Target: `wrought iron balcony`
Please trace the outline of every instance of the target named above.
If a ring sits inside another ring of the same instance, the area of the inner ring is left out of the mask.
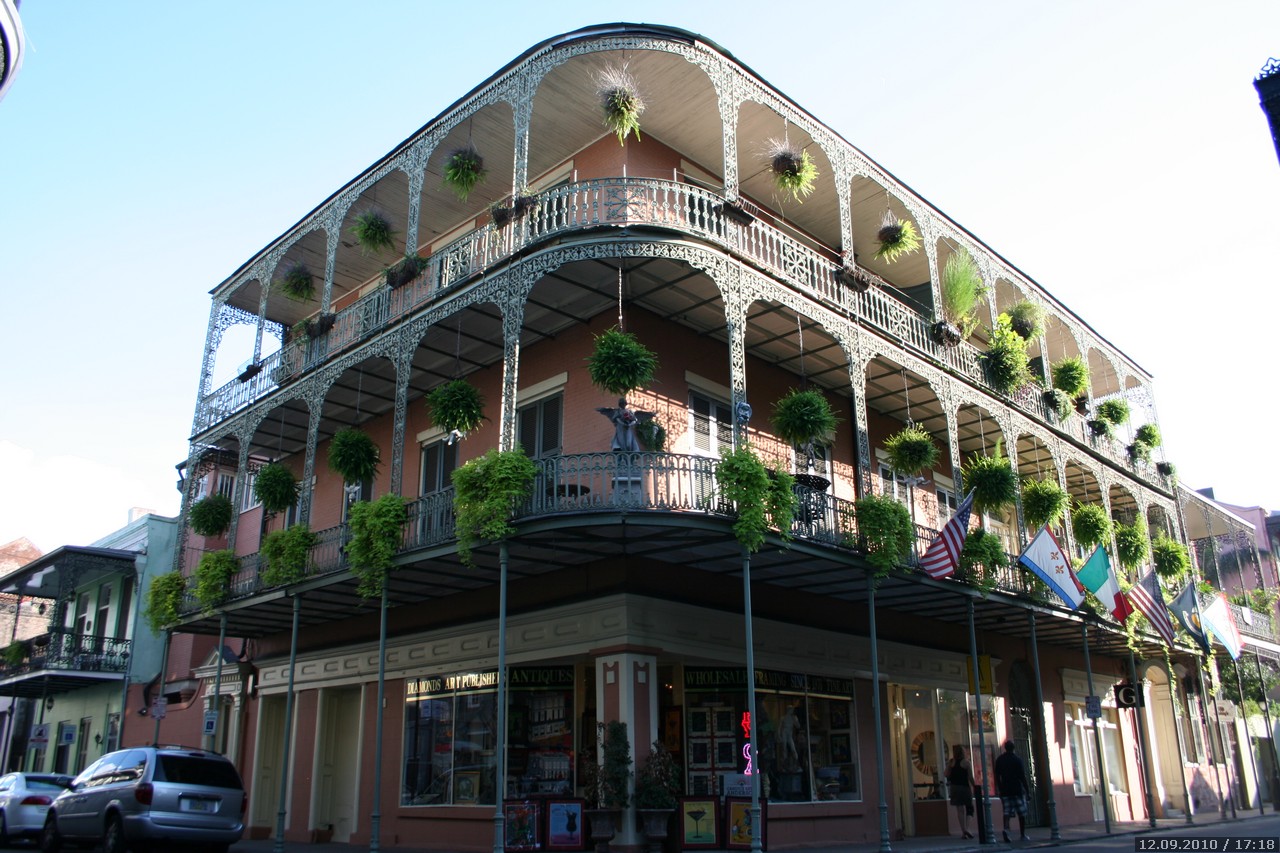
[[[56,630],[22,642],[24,655],[19,662],[0,662],[0,684],[10,688],[21,682],[28,681],[36,685],[37,693],[47,679],[51,693],[101,681],[126,672],[131,651],[131,640],[80,634],[66,630]]]

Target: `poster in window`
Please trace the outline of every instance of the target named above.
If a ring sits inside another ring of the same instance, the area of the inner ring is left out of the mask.
[[[533,801],[518,803],[509,803],[505,805],[505,851],[529,851],[542,849],[539,840],[539,804]]]
[[[680,840],[682,849],[717,849],[721,847],[717,803],[716,797],[691,796],[680,798]]]
[[[454,774],[454,804],[474,804],[478,801],[480,784],[480,771],[459,771]]]
[[[583,851],[586,836],[584,825],[584,815],[585,801],[580,799],[571,799],[561,800],[553,799],[546,802],[547,818],[547,842],[546,849],[552,851]]]
[[[837,730],[849,728],[849,707],[847,703],[833,702],[831,706],[831,728]]]
[[[831,752],[831,762],[837,764],[847,764],[851,762],[851,752],[849,736],[844,734],[836,734],[831,736],[830,740]]]
[[[670,752],[678,754],[682,751],[682,707],[673,707],[665,710],[663,720],[663,734],[662,739],[664,747]]]
[[[726,797],[724,807],[725,845],[726,849],[751,849],[753,838],[752,827],[750,818],[751,800],[747,798]],[[767,801],[760,800],[760,832],[762,849],[767,849]]]

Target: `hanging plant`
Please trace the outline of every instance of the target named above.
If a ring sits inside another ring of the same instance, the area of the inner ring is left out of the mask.
[[[1135,441],[1145,445],[1149,448],[1153,448],[1161,445],[1162,439],[1159,429],[1155,424],[1148,423],[1141,426],[1136,430],[1135,437]]]
[[[1086,550],[1090,550],[1109,539],[1111,534],[1111,522],[1105,511],[1101,506],[1094,504],[1078,504],[1072,512],[1072,529],[1077,545]]]
[[[890,209],[886,208],[877,234],[878,248],[874,256],[891,263],[901,257],[918,251],[921,245],[920,237],[911,220],[896,218]]]
[[[305,576],[310,552],[319,537],[304,524],[296,524],[285,529],[270,532],[263,540],[260,549],[260,555],[265,564],[259,571],[260,582],[266,587],[286,586],[302,580]]]
[[[420,276],[427,268],[429,263],[427,259],[415,253],[407,255],[394,265],[384,270],[384,278],[389,288],[395,290],[411,282]]]
[[[448,432],[469,433],[478,428],[486,418],[483,413],[484,399],[477,389],[464,379],[457,379],[439,386],[425,395],[425,401],[429,416],[434,425]]]
[[[962,248],[950,255],[944,266],[940,282],[941,308],[941,323],[950,325],[953,329],[939,330],[935,324],[934,338],[944,346],[955,345],[969,337],[978,325],[976,310],[980,300],[986,292],[977,264],[967,250]]]
[[[936,464],[940,455],[940,451],[931,434],[919,425],[910,424],[885,440],[884,445],[892,470],[907,476],[915,476],[926,470],[932,469]]]
[[[1089,384],[1089,369],[1085,361],[1080,356],[1069,356],[1053,364],[1051,368],[1051,372],[1053,387],[1074,399],[1086,394]]]
[[[265,511],[272,514],[284,512],[297,503],[299,491],[299,484],[292,471],[285,465],[277,462],[263,466],[258,472],[253,485],[253,490],[256,500],[261,503]]]
[[[473,566],[472,552],[474,545],[481,541],[502,539],[514,532],[510,519],[517,503],[529,495],[539,468],[521,449],[502,451],[493,449],[454,470],[452,477],[455,493],[454,503],[459,556],[466,565]]]
[[[825,396],[820,391],[809,389],[804,390],[793,388],[774,404],[772,423],[776,434],[784,441],[793,446],[804,447],[811,444],[817,447],[826,447],[834,442],[838,421]]]
[[[1145,562],[1150,550],[1150,541],[1144,524],[1139,521],[1131,525],[1116,524],[1114,530],[1118,560],[1121,565],[1128,569],[1133,569]]]
[[[194,583],[193,593],[196,600],[206,612],[211,611],[225,601],[229,593],[230,580],[239,569],[239,562],[234,552],[229,549],[204,553],[194,574]]]
[[[357,592],[363,598],[380,597],[385,576],[394,566],[394,557],[401,547],[403,528],[408,519],[406,504],[403,498],[393,493],[388,493],[374,501],[360,501],[352,505],[349,514],[349,527],[350,537],[344,549],[348,565],[353,575],[358,579]]]
[[[982,357],[987,369],[990,382],[994,389],[1007,396],[1013,395],[1031,380],[1026,340],[1014,331],[1008,314],[1003,313],[998,316],[995,326],[991,329],[987,350]]]
[[[1122,398],[1111,398],[1098,403],[1096,407],[1097,418],[1106,421],[1114,426],[1118,426],[1127,422],[1130,412],[1128,402]]]
[[[1151,549],[1153,566],[1158,576],[1171,583],[1178,582],[1185,578],[1190,571],[1191,562],[1187,549],[1180,543],[1160,533],[1152,544]]]
[[[228,531],[233,515],[233,507],[229,498],[221,494],[213,494],[198,501],[189,509],[189,523],[192,531],[201,536],[210,537],[218,536]]]
[[[1109,421],[1101,418],[1097,418],[1086,421],[1092,435],[1096,438],[1101,438],[1109,441],[1115,438],[1115,432],[1113,424]]]
[[[1148,445],[1136,440],[1126,447],[1128,457],[1133,464],[1150,464],[1152,455],[1152,448]]]
[[[286,296],[296,301],[303,302],[310,300],[314,297],[314,278],[308,267],[303,262],[295,262],[288,267],[281,279],[281,287]]]
[[[1016,303],[1008,309],[1012,330],[1025,340],[1030,342],[1042,336],[1044,332],[1046,313],[1044,307],[1037,303],[1027,300],[1023,300]]]
[[[638,421],[636,428],[636,436],[646,449],[655,452],[661,452],[665,450],[667,434],[665,429],[654,417]]]
[[[614,327],[595,337],[595,350],[587,359],[589,375],[592,383],[603,391],[622,397],[634,389],[646,386],[652,382],[658,366],[657,356],[636,339],[634,335]]]
[[[895,566],[904,565],[909,558],[914,540],[914,529],[909,512],[903,504],[889,497],[878,495],[868,495],[855,501],[855,516],[858,534],[858,548],[865,549],[867,562],[876,568],[875,576],[879,578],[887,575]]]
[[[1028,477],[1022,481],[1021,493],[1023,516],[1029,531],[1037,531],[1046,526],[1054,526],[1061,520],[1068,505],[1068,497],[1057,481],[1052,479],[1038,480]]]
[[[445,163],[443,173],[444,185],[453,191],[460,201],[465,202],[473,189],[482,181],[486,174],[483,164],[483,159],[475,149],[469,145],[465,148],[457,149],[450,154]]]
[[[1045,402],[1059,422],[1064,422],[1075,412],[1075,402],[1069,394],[1057,388],[1052,388],[1044,392]]]
[[[1000,571],[1008,568],[1010,564],[1009,558],[999,537],[982,529],[977,529],[967,534],[959,560],[959,574],[968,583],[986,595],[996,588],[998,584]]]
[[[789,193],[798,203],[812,193],[819,173],[816,165],[808,153],[784,139],[775,138],[768,141],[766,151],[774,176],[775,185],[779,190]]]
[[[388,221],[380,212],[368,210],[357,215],[352,232],[364,255],[369,255],[387,249],[394,249],[394,238],[396,234]]]
[[[328,454],[328,462],[330,469],[342,476],[346,484],[359,484],[371,480],[375,477],[380,460],[379,449],[372,439],[364,432],[354,427],[349,427],[338,431],[331,439]]]
[[[597,76],[597,93],[601,99],[604,125],[617,136],[620,145],[624,145],[628,135],[634,131],[637,140],[641,140],[639,119],[647,106],[639,93],[635,81],[624,63],[620,66],[608,65]]]
[[[187,586],[187,580],[178,569],[155,577],[148,588],[146,605],[143,614],[154,633],[158,634],[165,628],[178,622],[184,602]]]
[[[963,468],[963,480],[965,488],[973,491],[973,509],[981,514],[998,511],[1014,503],[1017,497],[1017,476],[1008,460],[998,448],[993,456],[978,455],[971,457],[968,465]]]
[[[1176,468],[1174,464],[1166,461],[1157,462],[1156,466],[1158,473],[1165,477],[1173,477],[1176,473]]]
[[[735,536],[747,551],[754,553],[763,545],[766,532],[772,527],[780,532],[783,538],[788,538],[795,511],[794,478],[785,472],[778,472],[771,478],[760,459],[745,441],[736,449],[722,451],[721,459],[715,470],[715,477],[720,489],[721,500],[736,505],[737,518],[733,526]]]

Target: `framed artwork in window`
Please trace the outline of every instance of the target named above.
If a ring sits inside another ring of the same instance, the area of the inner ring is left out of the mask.
[[[680,798],[679,804],[680,826],[680,847],[685,850],[694,849],[717,849],[721,847],[721,840],[717,798],[713,796],[690,796]]]
[[[751,849],[753,840],[750,816],[751,798],[726,797],[724,803],[724,830],[725,836],[724,845],[726,849]],[[760,804],[760,832],[762,849],[767,849],[767,801],[761,799]]]
[[[585,801],[580,799],[551,799],[546,802],[547,843],[545,848],[550,851],[583,851],[588,834],[584,825],[584,817]]]
[[[691,739],[688,744],[689,749],[688,766],[694,769],[710,768],[712,764],[712,742],[708,739]]]
[[[540,849],[539,834],[539,804],[536,800],[517,803],[507,803],[504,808],[505,820],[505,841],[504,850],[509,851],[530,851]]]
[[[713,721],[714,723],[714,734],[718,737],[731,737],[735,736],[735,714],[732,708],[725,707],[718,707],[714,709]]]
[[[690,737],[705,737],[710,735],[711,731],[711,710],[704,708],[695,708],[690,711],[688,719],[689,723],[689,729],[688,733]]]

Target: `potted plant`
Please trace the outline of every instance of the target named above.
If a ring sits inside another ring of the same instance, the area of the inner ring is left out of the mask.
[[[453,191],[460,201],[465,202],[471,192],[482,180],[486,173],[483,164],[483,159],[473,147],[469,145],[452,152],[445,161],[443,176],[445,186]]]
[[[986,290],[976,263],[967,251],[962,248],[950,255],[944,266],[940,282],[941,316],[931,329],[935,342],[946,347],[956,346],[971,335],[978,325],[976,310],[979,302]]]
[[[806,150],[802,150],[785,139],[774,138],[768,141],[766,148],[766,155],[772,170],[776,187],[781,191],[789,193],[798,203],[812,193],[819,173],[816,165]]]
[[[253,490],[255,498],[261,503],[265,512],[272,514],[284,512],[297,503],[299,492],[299,484],[292,471],[282,463],[274,462],[264,466],[258,471],[254,481]]]
[[[784,539],[788,538],[795,511],[794,477],[784,472],[777,472],[771,477],[763,463],[745,441],[736,449],[723,450],[715,472],[721,500],[735,505],[738,514],[733,526],[735,536],[748,552],[754,553],[763,545],[766,532],[772,527],[778,530]]]
[[[295,262],[286,269],[280,281],[283,293],[292,300],[303,302],[310,300],[314,297],[314,277],[307,265],[301,262]]]
[[[878,248],[874,256],[891,263],[900,257],[917,251],[921,245],[921,238],[910,219],[897,219],[891,211],[886,208],[877,234]]]
[[[817,390],[793,388],[774,404],[772,423],[776,434],[791,446],[803,449],[808,459],[808,467],[812,467],[813,447],[828,447],[835,439],[838,421],[824,394]]]
[[[306,336],[310,339],[317,339],[328,332],[332,328],[336,321],[336,314],[331,312],[321,312],[312,319],[306,322],[305,330]]]
[[[305,576],[310,552],[317,542],[317,535],[305,524],[296,524],[285,529],[270,532],[264,538],[260,547],[260,556],[264,564],[259,571],[261,583],[267,587],[287,586],[300,580]]]
[[[667,434],[665,428],[654,418],[637,421],[636,436],[647,450],[655,452],[661,452],[665,450]]]
[[[263,364],[259,362],[252,362],[246,366],[244,370],[237,376],[237,380],[242,383],[247,382],[263,370]]]
[[[1022,480],[1021,493],[1024,520],[1029,531],[1037,531],[1043,527],[1056,525],[1061,519],[1068,506],[1068,497],[1057,481],[1052,479],[1038,480],[1029,477]]]
[[[720,214],[741,226],[748,226],[757,218],[748,208],[748,204],[742,197],[726,198],[719,207]]]
[[[1155,424],[1147,423],[1139,427],[1136,431],[1134,441],[1128,448],[1128,454],[1132,462],[1150,463],[1152,450],[1160,445],[1162,441],[1159,429]]]
[[[1076,542],[1081,548],[1089,550],[1104,542],[1110,537],[1111,529],[1111,522],[1103,508],[1096,504],[1079,504],[1072,510],[1072,529]]]
[[[1007,311],[1013,331],[1025,340],[1030,342],[1042,336],[1044,332],[1046,313],[1044,307],[1038,303],[1028,300],[1021,300],[1010,307]]]
[[[939,449],[929,432],[913,422],[885,440],[884,445],[892,471],[908,476],[915,476],[926,470],[932,469],[936,464],[940,455]]]
[[[165,628],[176,623],[180,617],[187,586],[187,580],[178,569],[155,577],[152,581],[147,593],[147,599],[143,614],[154,633],[159,633]]]
[[[997,446],[995,453],[991,456],[980,455],[971,457],[968,465],[963,468],[963,481],[966,488],[973,491],[973,509],[980,514],[986,514],[998,511],[1014,503],[1017,498],[1018,480],[1009,460]]]
[[[1060,423],[1067,420],[1075,410],[1075,401],[1070,395],[1057,388],[1050,388],[1044,392],[1044,401]]]
[[[28,648],[26,642],[19,640],[14,640],[4,648],[3,657],[5,664],[10,667],[18,667],[24,662],[27,656]]]
[[[479,541],[503,539],[515,530],[509,521],[516,503],[529,495],[538,472],[538,466],[527,457],[521,448],[510,451],[491,450],[454,470],[452,480],[455,491],[454,503],[459,556],[466,565],[473,566],[472,549]]]
[[[908,510],[904,505],[890,497],[872,494],[864,496],[855,502],[855,516],[857,527],[857,546],[866,553],[866,559],[876,570],[875,577],[884,577],[893,568],[904,563],[910,555],[914,539],[914,527]]]
[[[239,562],[234,552],[229,549],[204,553],[194,574],[195,585],[193,589],[194,597],[206,612],[211,611],[226,600],[229,590],[229,582],[239,569]]]
[[[1099,417],[1087,421],[1087,425],[1093,437],[1110,441],[1115,437],[1114,425],[1108,420]]]
[[[1156,463],[1156,466],[1158,473],[1165,477],[1173,477],[1176,473],[1176,469],[1173,463],[1164,461]]]
[[[374,479],[380,460],[380,453],[377,446],[368,434],[354,427],[348,427],[336,432],[331,439],[328,454],[328,462],[330,469],[342,476],[346,484],[359,484]]]
[[[650,754],[637,775],[635,783],[635,802],[642,825],[650,846],[650,853],[661,853],[663,843],[667,837],[671,816],[677,806],[681,787],[681,769],[671,752],[667,750],[661,741],[655,741],[650,747]]]
[[[403,528],[408,519],[405,499],[396,494],[388,493],[373,501],[360,501],[352,505],[349,514],[350,537],[345,547],[347,562],[352,574],[358,579],[357,592],[362,598],[380,597],[384,577],[394,566],[394,556],[401,549]]]
[[[996,391],[1010,397],[1031,380],[1026,340],[1013,330],[1011,320],[1008,314],[1003,313],[998,316],[996,324],[990,331],[987,351],[982,356],[990,383]]]
[[[1146,559],[1150,551],[1150,541],[1144,524],[1140,521],[1130,525],[1122,524],[1116,524],[1114,528],[1114,536],[1116,544],[1118,561],[1125,569],[1133,569],[1141,565]]]
[[[233,517],[233,507],[229,498],[221,494],[212,494],[194,503],[189,510],[189,523],[192,530],[198,535],[208,537],[220,536],[228,530]]]
[[[433,424],[447,432],[460,434],[464,436],[480,426],[486,418],[483,413],[484,399],[477,389],[464,379],[456,379],[441,385],[426,394],[425,401],[429,416]]]
[[[865,293],[871,288],[873,281],[871,274],[866,270],[856,265],[856,261],[846,260],[842,266],[836,269],[834,273],[838,283],[858,293]]]
[[[590,379],[595,386],[613,395],[623,397],[632,390],[645,386],[652,382],[658,363],[656,355],[637,340],[632,334],[614,327],[595,337],[595,349],[587,360]]]
[[[374,210],[367,210],[357,215],[352,230],[352,234],[361,248],[364,255],[369,255],[387,249],[394,248],[394,238],[396,234],[389,222],[381,213]]]
[[[1153,567],[1158,576],[1171,583],[1180,581],[1188,575],[1191,567],[1191,561],[1186,548],[1180,543],[1160,533],[1152,543],[1151,550]]]
[[[420,276],[428,268],[428,260],[417,253],[408,253],[400,261],[384,270],[384,279],[390,289],[395,290],[411,282]]]
[[[645,110],[645,103],[638,91],[634,80],[625,64],[620,66],[612,65],[606,66],[597,76],[597,93],[601,99],[604,125],[617,136],[620,145],[624,145],[628,135],[634,131],[637,141],[641,139],[639,118]]]
[[[597,843],[597,851],[606,851],[615,832],[618,813],[627,808],[630,801],[630,787],[632,761],[626,724],[617,720],[597,724],[600,741],[600,761],[588,763],[585,774],[585,795],[589,808],[585,811],[591,828],[591,839]]]
[[[999,537],[983,529],[978,529],[969,533],[964,542],[959,560],[959,574],[968,584],[981,591],[984,597],[998,586],[999,571],[1009,568],[1010,563],[1009,558]]]

